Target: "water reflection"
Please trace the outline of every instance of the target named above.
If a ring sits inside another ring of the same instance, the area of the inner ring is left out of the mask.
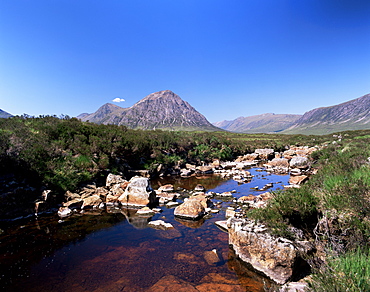
[[[1,260],[1,286],[4,291],[131,291],[150,291],[162,285],[171,285],[175,287],[188,287],[204,291],[215,289],[220,286],[237,292],[237,286],[243,291],[263,291],[263,284],[269,282],[240,263],[228,246],[228,234],[218,229],[213,222],[226,218],[224,212],[213,214],[211,218],[197,221],[186,221],[173,217],[173,209],[162,208],[163,212],[150,217],[136,216],[136,210],[112,207],[106,210],[90,211],[82,215],[70,217],[60,224],[56,216],[50,216],[17,224],[2,226],[0,246]],[[240,184],[234,181],[222,179],[218,176],[194,177],[185,179],[169,177],[152,182],[153,189],[168,183],[173,183],[176,188],[194,189],[197,184],[201,184],[209,191],[222,192],[236,189],[236,198],[244,195],[261,193],[252,188],[274,182],[272,189],[282,188],[287,182],[288,176],[269,175],[265,172],[258,172],[252,169],[251,173],[255,176],[251,182]],[[148,228],[148,221],[159,219],[172,224],[175,229],[159,230]],[[220,259],[215,265],[204,255],[215,249]],[[219,209],[224,210],[231,203],[214,198],[214,203],[221,204]]]

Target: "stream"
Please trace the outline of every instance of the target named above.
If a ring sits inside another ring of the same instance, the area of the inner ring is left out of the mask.
[[[72,216],[61,221],[56,214],[52,214],[9,222],[0,222],[0,284],[3,291],[165,291],[163,287],[172,287],[177,291],[185,288],[189,291],[264,291],[264,286],[269,286],[271,282],[248,267],[237,258],[228,244],[228,234],[218,228],[213,222],[225,219],[225,209],[233,203],[216,197],[212,201],[220,204],[220,212],[200,221],[184,221],[174,217],[172,209],[161,206],[162,212],[150,217],[135,216],[136,210],[125,209],[95,210]],[[270,182],[274,184],[268,191],[281,189],[288,184],[289,175],[278,175],[269,173],[257,167],[249,169],[254,178],[250,182],[241,184],[231,179],[223,179],[217,175],[189,178],[167,177],[150,181],[153,189],[169,183],[174,185],[174,189],[181,188],[192,190],[198,184],[203,185],[207,190],[219,193],[235,190],[234,197],[238,198],[250,194],[256,195],[266,192],[257,190]],[[171,223],[175,229],[159,230],[148,227],[148,221],[159,219]],[[209,264],[204,253],[216,250],[220,260],[217,264]]]

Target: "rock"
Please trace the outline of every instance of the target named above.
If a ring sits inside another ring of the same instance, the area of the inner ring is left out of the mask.
[[[161,193],[162,192],[170,192],[174,191],[174,186],[171,184],[167,184],[162,186],[157,190]]]
[[[172,208],[177,206],[181,203],[177,202],[171,202],[173,201],[169,202],[166,204],[167,209],[168,208]]]
[[[193,170],[183,169],[181,169],[180,172],[180,176],[185,177],[191,176],[193,172]]]
[[[243,203],[251,203],[255,201],[256,200],[256,196],[252,195],[247,195],[249,196],[243,196],[238,199],[238,202]]]
[[[108,194],[106,197],[106,204],[113,205],[119,204],[120,203],[118,199],[119,197],[120,196],[115,196],[111,194]]]
[[[214,266],[218,265],[221,261],[221,260],[218,254],[216,249],[211,250],[213,251],[205,251],[203,256],[204,256],[205,261],[209,264],[208,265]]]
[[[243,156],[239,156],[235,161],[236,162],[251,161],[254,161],[259,159],[259,154],[255,153],[250,153],[252,154],[247,154]]]
[[[234,208],[230,207],[229,206],[226,210],[225,214],[225,218],[235,217],[236,212],[235,212]]]
[[[172,224],[171,223],[167,223],[162,220],[156,220],[154,221],[150,221],[148,224],[148,226],[153,228],[158,229],[165,230],[174,228]]]
[[[298,185],[299,185],[306,181],[307,179],[308,181],[308,176],[304,175],[299,175],[301,176],[291,176],[289,180],[289,184]]]
[[[127,180],[123,179],[122,176],[118,175],[115,175],[110,173],[107,177],[106,180],[106,186],[109,187],[116,184],[119,184],[127,182]]]
[[[290,167],[293,168],[305,169],[309,167],[309,161],[307,157],[295,156],[297,157],[293,157],[290,161]]]
[[[136,214],[139,215],[148,216],[152,216],[156,213],[148,207],[144,207],[144,208],[139,209]]]
[[[43,201],[50,201],[51,196],[52,198],[51,193],[53,191],[49,190],[45,190],[43,191],[41,196]]]
[[[260,159],[263,160],[269,160],[273,158],[274,156],[275,151],[272,149],[255,149],[255,153],[258,154]]]
[[[150,292],[180,292],[199,292],[199,290],[197,289],[189,283],[172,275],[168,275],[164,276],[147,291]]]
[[[196,167],[196,165],[189,164],[185,164],[186,169],[192,170],[195,171]]]
[[[307,291],[308,285],[307,283],[302,281],[303,282],[291,282],[284,285],[279,289],[279,292],[303,292]]]
[[[291,241],[281,238],[277,238],[266,232],[266,229],[261,226],[255,225],[254,221],[249,221],[245,219],[240,219],[230,218],[227,222],[229,234],[229,243],[233,248],[240,259],[252,265],[257,270],[262,272],[277,283],[280,284],[285,284],[292,276],[294,272],[294,269],[300,259],[299,258],[298,253]]]
[[[92,195],[92,196],[87,197],[83,199],[83,203],[81,207],[81,209],[93,208],[94,207],[99,206],[102,201],[100,197],[101,196],[96,195]]]
[[[63,207],[67,207],[72,210],[75,209],[79,209],[81,208],[83,204],[83,200],[79,198],[77,198],[72,200],[71,200],[64,203],[63,202]]]
[[[68,201],[76,199],[80,199],[82,197],[79,194],[70,192],[71,191],[66,191],[66,193],[64,195],[66,201]]]
[[[205,215],[205,208],[201,201],[194,199],[190,199],[190,198],[187,200],[182,204],[176,207],[174,211],[174,215],[180,217],[190,219],[198,219]]]
[[[64,218],[72,215],[73,214],[72,210],[67,207],[60,207],[58,211],[58,216],[62,218]]]
[[[196,167],[196,172],[202,174],[212,174],[213,172],[213,167],[211,166],[200,166]]]
[[[156,195],[159,199],[160,197],[160,201],[158,202],[162,203],[175,200],[177,196],[177,194],[176,193],[164,192],[159,192],[158,194],[158,191]]]
[[[285,168],[289,168],[289,163],[288,159],[284,158],[275,158],[273,159],[266,164],[272,167]]]
[[[222,231],[226,231],[226,233],[228,229],[227,225],[227,221],[225,220],[221,220],[223,221],[217,221],[216,220],[215,225],[221,229]]]
[[[194,189],[194,191],[199,192],[204,192],[207,190],[200,184],[198,184]]]
[[[120,196],[118,200],[124,205],[139,206],[145,206],[151,203],[155,203],[156,199],[156,195],[150,186],[149,179],[145,177],[140,177],[136,176],[131,178],[127,187],[124,193]]]

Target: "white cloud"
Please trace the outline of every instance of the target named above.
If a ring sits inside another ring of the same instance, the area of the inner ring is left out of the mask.
[[[111,101],[119,103],[120,102],[124,102],[125,100],[125,99],[117,97],[115,98]]]

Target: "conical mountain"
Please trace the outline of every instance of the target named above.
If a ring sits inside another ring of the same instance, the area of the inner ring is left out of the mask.
[[[123,108],[110,104],[106,104],[99,108],[97,112],[87,115],[83,114],[78,117],[82,120],[98,123],[123,125],[135,129],[155,129],[178,130],[200,130],[215,131],[220,129],[212,125],[203,115],[198,112],[187,102],[183,100],[170,90],[166,90],[153,93],[147,96],[129,108]]]

